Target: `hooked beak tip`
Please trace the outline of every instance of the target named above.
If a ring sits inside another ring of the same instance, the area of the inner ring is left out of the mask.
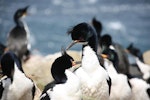
[[[30,6],[29,5],[25,7],[26,11]]]

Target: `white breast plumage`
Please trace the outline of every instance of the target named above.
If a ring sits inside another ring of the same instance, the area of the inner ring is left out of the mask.
[[[107,100],[109,97],[109,87],[107,83],[108,75],[104,68],[101,67],[99,63],[99,61],[96,54],[92,49],[91,47],[87,46],[85,48],[84,46],[83,54],[82,63],[80,68],[75,72],[77,76],[78,76],[80,80],[82,85],[81,84],[81,89],[83,97],[83,100]]]

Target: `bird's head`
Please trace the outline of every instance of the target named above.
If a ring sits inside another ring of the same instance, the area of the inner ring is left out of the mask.
[[[83,23],[78,24],[72,28],[72,29],[68,31],[68,34],[70,34],[73,41],[67,49],[71,48],[74,44],[79,43],[84,44],[82,45],[87,44],[89,43],[89,39],[95,34],[93,29],[92,26],[91,26],[87,23],[83,22]]]
[[[14,17],[15,20],[23,17],[27,15],[27,11],[29,7],[30,6],[26,6],[26,7],[18,9],[15,14]]]

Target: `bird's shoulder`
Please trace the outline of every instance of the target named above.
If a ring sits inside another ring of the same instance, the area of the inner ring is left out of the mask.
[[[8,37],[15,37],[15,38],[19,37],[23,36],[22,37],[27,35],[26,31],[24,27],[15,26],[8,34]]]

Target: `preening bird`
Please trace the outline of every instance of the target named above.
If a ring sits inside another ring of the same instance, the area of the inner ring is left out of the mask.
[[[33,100],[34,98],[35,92],[36,88],[35,90],[35,85],[32,80],[27,77],[22,70],[22,66],[19,60],[15,54],[11,52],[6,52],[8,53],[3,54],[1,58],[1,64],[2,72],[4,76],[5,77],[1,78],[0,83],[0,100]]]
[[[14,21],[16,25],[9,33],[7,39],[7,48],[11,51],[13,51],[22,61],[22,59],[26,59],[28,58],[30,54],[30,50],[31,46],[29,42],[29,37],[30,35],[27,24],[23,21],[23,17],[27,15],[27,10],[29,6],[27,6],[27,7],[19,9],[15,12],[14,17]]]
[[[68,69],[72,67],[74,64],[74,59],[65,52],[67,51],[63,51],[62,56],[58,57],[54,62],[52,65],[51,70],[52,75],[54,79],[54,81],[46,85],[40,98],[40,100],[81,100],[80,82],[80,81],[76,75],[72,72],[69,70]]]

